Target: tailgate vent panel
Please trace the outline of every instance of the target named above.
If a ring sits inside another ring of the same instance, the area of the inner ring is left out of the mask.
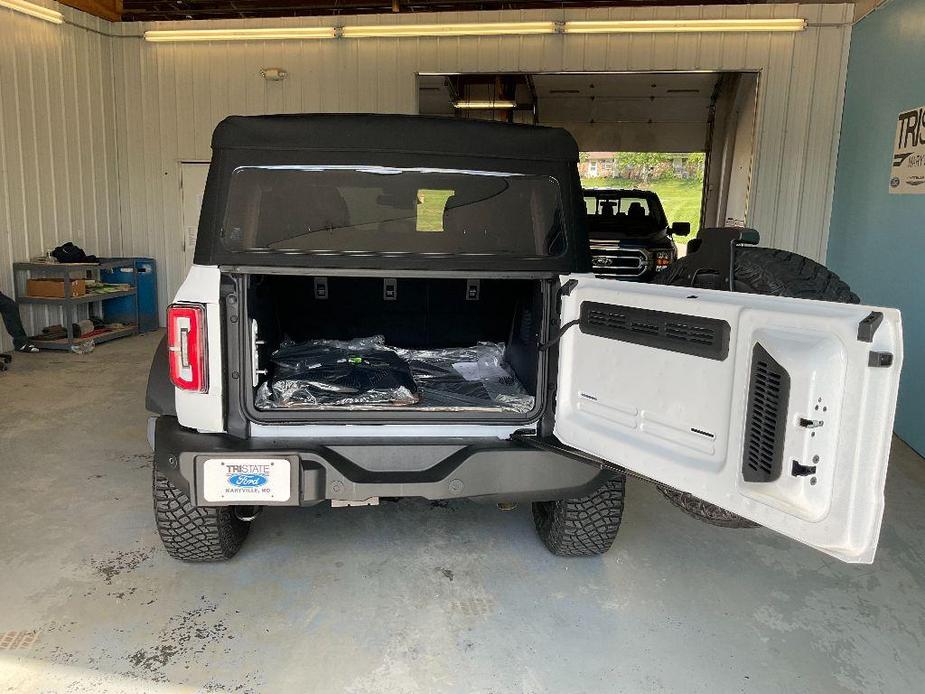
[[[779,478],[782,470],[783,446],[788,410],[790,379],[788,372],[759,344],[755,344],[752,355],[742,469],[744,480],[748,482],[770,482]]]
[[[718,319],[637,308],[628,306],[603,304],[594,302],[581,302],[579,325],[583,333],[630,343],[722,361],[728,356],[730,327],[726,321]]]

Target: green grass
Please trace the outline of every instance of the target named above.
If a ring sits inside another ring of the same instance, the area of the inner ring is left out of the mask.
[[[450,190],[420,189],[417,195],[418,204],[417,209],[417,230],[424,232],[442,232],[444,209],[449,198],[456,191]]]
[[[658,194],[669,222],[687,222],[691,224],[692,234],[686,239],[676,238],[676,242],[683,243],[696,236],[700,223],[702,191],[702,181],[693,180],[669,179],[653,181],[647,184],[627,179],[613,178],[590,178],[581,180],[584,187],[619,188],[651,190]]]

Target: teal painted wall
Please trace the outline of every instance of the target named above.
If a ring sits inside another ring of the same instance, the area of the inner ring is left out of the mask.
[[[899,436],[925,456],[925,195],[889,195],[889,184],[893,143],[898,113],[925,105],[925,0],[893,0],[857,23],[852,33],[846,91],[827,258],[827,264],[853,287],[864,303],[897,307],[903,312],[905,356],[895,430]]]

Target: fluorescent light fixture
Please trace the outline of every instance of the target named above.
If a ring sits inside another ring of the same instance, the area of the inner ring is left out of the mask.
[[[452,103],[456,109],[474,110],[512,109],[516,107],[516,102],[511,100],[458,100]]]
[[[706,32],[793,32],[805,30],[806,22],[803,18],[789,19],[637,20],[553,22],[555,21],[374,25],[334,27],[298,27],[153,30],[144,32],[144,39],[153,42],[177,42],[287,40],[354,38],[497,36],[566,33],[589,34]],[[50,21],[63,22],[60,13],[20,0],[0,0],[0,4]]]
[[[151,42],[192,42],[215,41],[242,41],[312,39],[334,39],[337,31],[332,27],[279,27],[275,28],[206,29],[154,30],[144,32],[144,39]]]
[[[63,15],[58,11],[48,8],[23,0],[0,0],[0,6],[56,24],[62,24],[64,21]]]
[[[548,34],[557,33],[557,23],[552,21],[536,21],[532,22],[501,22],[442,24],[418,24],[351,26],[344,26],[340,31],[340,35],[346,38],[424,37],[459,36],[483,36]]]
[[[790,19],[728,19],[654,20],[596,21],[567,21],[562,28],[563,33],[605,34],[626,33],[673,33],[696,32],[710,33],[715,32],[791,32],[804,31],[807,21],[798,17]]]

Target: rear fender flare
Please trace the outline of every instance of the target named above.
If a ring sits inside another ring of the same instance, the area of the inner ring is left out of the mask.
[[[166,334],[160,342],[152,360],[147,384],[146,397],[146,409],[154,414],[171,416],[176,417],[175,389],[170,379],[169,372],[167,338]]]

